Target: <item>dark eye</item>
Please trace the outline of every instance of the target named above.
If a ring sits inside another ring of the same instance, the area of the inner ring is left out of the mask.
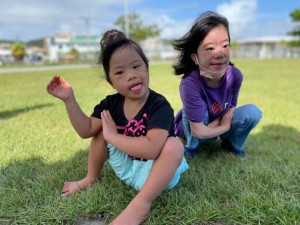
[[[210,47],[208,48],[207,48],[204,50],[211,51],[215,49],[211,47]]]
[[[123,74],[123,71],[118,71],[114,74],[116,75],[120,75]]]
[[[230,48],[232,46],[230,44],[226,44],[225,46],[224,44],[224,48]]]
[[[136,69],[140,67],[141,65],[139,63],[138,65],[134,65],[133,68]]]

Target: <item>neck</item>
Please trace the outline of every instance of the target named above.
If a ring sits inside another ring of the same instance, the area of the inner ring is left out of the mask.
[[[147,100],[150,93],[150,89],[148,89],[148,90],[143,96],[143,97],[137,99],[127,98],[125,97],[123,108],[124,112],[124,114],[128,120],[129,120],[135,117],[136,115],[141,109],[145,104]]]
[[[205,77],[203,77],[204,80],[207,85],[208,86],[214,88],[216,88],[220,86],[223,80],[224,76],[223,77],[216,79],[212,79]]]

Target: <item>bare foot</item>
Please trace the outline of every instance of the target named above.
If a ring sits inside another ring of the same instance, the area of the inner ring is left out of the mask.
[[[68,197],[73,194],[76,193],[80,192],[81,190],[86,188],[92,185],[97,179],[90,179],[86,177],[85,178],[79,181],[67,182],[65,182],[61,192],[63,198],[64,197]]]
[[[138,225],[144,222],[147,218],[150,212],[150,210],[151,204],[136,202],[133,201],[129,203],[129,204],[121,214],[110,223],[110,225]]]

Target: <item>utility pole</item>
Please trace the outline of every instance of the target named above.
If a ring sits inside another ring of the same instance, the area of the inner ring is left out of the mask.
[[[89,35],[90,29],[90,17],[86,17],[88,16],[84,17],[81,17],[82,20],[84,20],[86,28],[86,37],[88,38],[90,34]]]

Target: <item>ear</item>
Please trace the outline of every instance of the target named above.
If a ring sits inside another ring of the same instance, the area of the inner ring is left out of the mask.
[[[196,54],[191,54],[191,58],[194,62],[197,66],[199,64],[198,59]]]

